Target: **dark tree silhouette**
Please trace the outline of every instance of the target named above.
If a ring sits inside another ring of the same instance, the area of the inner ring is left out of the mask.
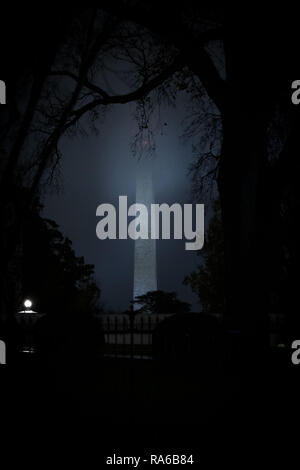
[[[63,236],[58,226],[54,221],[41,217],[40,212],[42,207],[36,199],[35,205],[27,215],[23,227],[22,247],[23,251],[21,270],[22,274],[22,286],[23,296],[32,298],[37,309],[52,316],[57,312],[65,315],[81,313],[86,314],[96,314],[99,310],[100,290],[94,281],[94,265],[86,264],[82,256],[76,256],[72,246],[71,240]]]
[[[36,62],[40,50],[33,50],[33,57],[29,56],[28,64],[18,70],[17,82],[14,89],[14,96],[21,94],[21,104],[11,100],[12,112],[10,106],[1,123],[3,135],[1,150],[3,161],[0,174],[0,191],[1,195],[0,218],[4,235],[0,245],[3,261],[1,272],[1,281],[4,291],[8,292],[6,282],[12,261],[21,242],[20,238],[25,215],[41,185],[47,172],[49,181],[53,183],[53,173],[59,166],[61,155],[58,146],[59,140],[67,131],[73,135],[79,130],[79,120],[87,113],[92,123],[101,114],[101,110],[111,104],[124,103],[141,99],[154,88],[161,84],[176,71],[180,62],[176,57],[172,63],[156,51],[155,55],[164,66],[162,71],[152,72],[149,77],[144,75],[146,63],[138,73],[139,63],[131,54],[132,50],[138,51],[137,38],[145,36],[141,28],[128,25],[120,25],[120,19],[112,14],[96,8],[71,9],[59,26],[58,31],[65,34],[57,34],[56,40],[42,47],[43,58],[38,66]],[[117,51],[127,55],[134,67],[131,90],[123,94],[111,94],[93,80],[106,65],[106,60],[113,60]],[[4,320],[9,312],[13,311],[18,300],[15,296],[11,297],[2,298],[1,314]],[[16,193],[16,188],[27,187],[26,197],[19,199]],[[41,15],[37,35],[47,17]],[[13,111],[19,115],[17,120],[10,118]],[[55,29],[56,22],[50,27]]]
[[[201,259],[202,263],[198,265],[197,270],[185,277],[183,283],[189,286],[198,297],[201,306],[204,313],[224,313],[224,248],[223,233],[219,201],[215,201],[214,206],[214,213],[210,221],[209,228],[205,237],[205,247],[197,253]]]
[[[163,314],[186,313],[190,311],[190,306],[188,303],[180,301],[177,297],[175,292],[166,292],[159,290],[155,291],[148,291],[145,295],[137,296],[133,302],[135,304],[140,307],[137,311],[140,313],[155,314]]]
[[[294,57],[296,52],[294,37],[278,35],[278,25],[288,24],[290,31],[297,28],[292,19],[292,13],[285,14],[280,7],[272,9],[272,14],[258,11],[251,5],[230,9],[208,9],[206,5],[196,6],[194,2],[188,2],[175,8],[169,1],[156,7],[147,2],[139,2],[129,5],[122,1],[105,2],[107,8],[114,8],[122,18],[129,18],[147,27],[163,41],[173,46],[184,58],[184,64],[202,85],[208,96],[219,110],[222,126],[222,144],[218,164],[218,187],[220,196],[224,234],[225,266],[225,318],[229,324],[241,329],[246,336],[255,336],[255,345],[266,343],[269,302],[269,261],[280,256],[269,241],[276,230],[272,214],[279,211],[279,205],[275,207],[270,190],[270,126],[275,117],[276,108],[280,101],[290,102],[290,76],[296,73]],[[208,52],[208,45],[215,40],[222,40],[226,73],[222,75],[213,54]]]

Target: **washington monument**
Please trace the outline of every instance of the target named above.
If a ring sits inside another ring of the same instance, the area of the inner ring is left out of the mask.
[[[149,233],[148,239],[140,239],[135,240],[134,259],[134,277],[133,298],[146,294],[149,291],[153,291],[157,290],[157,278],[156,255],[156,239],[151,239],[150,228],[147,223]],[[136,203],[144,204],[148,209],[149,213],[151,205],[154,203],[153,187],[152,172],[152,158],[140,158],[137,164],[136,189]],[[139,304],[134,304],[135,309],[139,308]],[[142,219],[140,223],[144,223]]]

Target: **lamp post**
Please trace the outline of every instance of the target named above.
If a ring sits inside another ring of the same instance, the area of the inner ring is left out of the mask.
[[[34,327],[38,319],[45,316],[31,309],[33,304],[30,299],[26,299],[23,304],[25,309],[18,312],[15,315],[17,322],[24,331],[24,342],[19,347],[19,352],[27,353],[31,354],[35,352],[33,333],[34,333]]]

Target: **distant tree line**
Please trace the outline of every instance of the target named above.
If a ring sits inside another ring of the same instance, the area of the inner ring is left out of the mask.
[[[28,297],[34,300],[35,309],[53,316],[58,312],[63,315],[75,315],[80,313],[89,314],[98,314],[100,307],[99,303],[100,295],[100,290],[94,279],[94,265],[85,263],[83,256],[77,256],[74,251],[71,240],[62,234],[56,222],[41,216],[42,206],[36,198],[34,204],[24,221],[23,227],[21,269],[22,287],[22,298]]]
[[[190,310],[190,304],[177,299],[177,296],[175,292],[167,292],[160,290],[155,291],[150,291],[143,295],[136,296],[133,303],[137,308],[136,313],[155,314],[167,314],[188,313]]]

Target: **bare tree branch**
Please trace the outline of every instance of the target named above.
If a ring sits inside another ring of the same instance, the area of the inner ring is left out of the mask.
[[[163,83],[169,78],[184,65],[184,58],[183,54],[178,54],[171,65],[165,68],[161,73],[139,88],[134,91],[127,94],[111,96],[106,93],[106,97],[98,98],[75,110],[70,115],[74,117],[65,125],[65,130],[76,123],[85,113],[93,109],[98,106],[106,106],[112,104],[123,104],[138,100],[145,96],[155,88]]]
[[[225,104],[225,96],[227,91],[227,87],[225,81],[220,76],[215,66],[208,53],[204,50],[204,45],[210,40],[223,38],[223,27],[213,28],[200,34],[198,38],[191,36],[178,16],[172,17],[171,23],[168,14],[164,9],[148,8],[146,12],[143,5],[135,5],[131,6],[119,0],[111,1],[102,3],[102,7],[123,18],[134,21],[148,28],[153,32],[158,34],[167,41],[179,49],[184,55],[186,64],[199,78],[206,89],[207,93],[214,102],[221,112],[224,108]]]

